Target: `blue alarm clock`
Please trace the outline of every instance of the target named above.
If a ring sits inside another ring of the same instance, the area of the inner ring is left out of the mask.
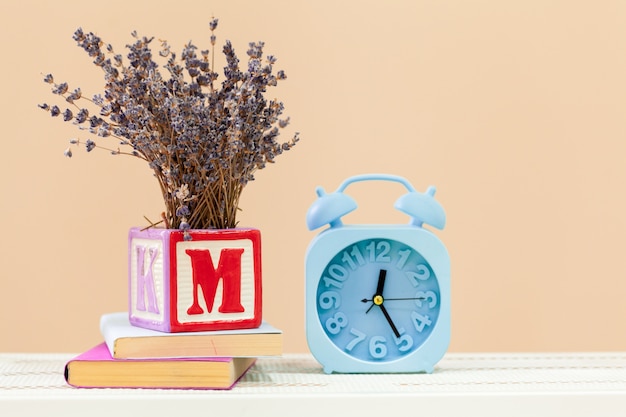
[[[445,246],[424,224],[440,229],[445,226],[445,211],[434,198],[435,188],[430,186],[425,193],[418,192],[405,178],[386,174],[367,174],[347,178],[334,193],[327,194],[320,186],[316,190],[318,198],[308,210],[306,220],[309,231],[330,225],[313,239],[307,250],[305,264],[306,331],[307,341],[312,354],[323,366],[324,372],[354,373],[433,372],[435,364],[445,355],[450,339],[450,259]],[[344,192],[349,185],[360,181],[388,181],[402,184],[408,191],[395,202],[394,207],[410,217],[409,224],[370,224],[344,225],[340,218],[358,208],[356,202]]]

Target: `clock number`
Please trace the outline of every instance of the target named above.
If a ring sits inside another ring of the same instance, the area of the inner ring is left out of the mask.
[[[356,270],[357,264],[361,266],[365,265],[365,260],[358,247],[358,246],[354,245],[349,253],[345,250],[343,254],[342,261],[347,264],[352,270]],[[356,259],[356,262],[352,259]]]
[[[348,352],[352,351],[356,345],[365,340],[366,336],[366,334],[354,328],[351,328],[350,333],[351,335],[355,336],[348,344],[345,348]]]
[[[413,311],[411,315],[411,319],[413,320],[413,324],[416,330],[421,333],[425,328],[427,326],[431,325],[432,321],[430,320],[429,316],[425,315],[422,315],[415,311]]]
[[[372,241],[371,243],[366,246],[366,249],[370,252],[369,261],[371,263],[375,261],[375,248],[376,242]]]
[[[328,269],[328,273],[331,277],[332,278],[339,281],[345,281],[350,273],[342,266],[337,264],[331,264]]]
[[[343,284],[342,282],[346,280],[349,274],[346,268],[340,265],[336,264],[331,264],[328,268],[328,273],[331,278],[327,277],[322,278],[326,287],[328,288],[332,286],[339,289],[343,289]]]
[[[399,255],[399,259],[396,265],[398,269],[403,269],[409,256],[411,252],[410,248],[405,250],[402,250],[398,252]]]
[[[369,352],[372,357],[376,359],[380,359],[386,357],[387,353],[386,339],[382,336],[374,336],[370,339],[369,346]]]
[[[392,258],[388,255],[391,249],[391,244],[387,241],[380,241],[377,243],[373,241],[365,247],[369,252],[369,263],[378,262],[390,262]]]
[[[388,255],[391,249],[391,246],[389,242],[385,241],[382,241],[377,244],[377,248],[380,252],[376,257],[376,261],[379,262],[390,262],[392,258]]]
[[[414,287],[416,287],[419,285],[419,281],[424,281],[430,278],[430,271],[426,265],[421,264],[416,266],[417,271],[409,271],[405,272],[406,277],[407,277]]]
[[[323,279],[324,283],[327,288],[332,287],[330,286],[340,289],[344,288],[343,287],[343,283],[332,279],[327,277],[323,277]]]
[[[337,312],[332,318],[327,319],[325,323],[327,331],[332,334],[335,335],[339,334],[342,329],[348,325],[348,319],[345,314],[341,312]]]
[[[324,291],[320,296],[318,302],[321,309],[327,310],[333,308],[339,308],[341,304],[341,297],[338,292],[332,291]]]
[[[410,350],[413,345],[413,340],[411,336],[407,334],[404,334],[406,329],[402,328],[398,332],[402,335],[399,337],[394,338],[395,343],[397,346],[399,351],[401,352],[405,352],[409,350]]]
[[[436,294],[432,291],[418,291],[416,294],[416,298],[415,302],[417,306],[421,308],[423,305],[423,301],[428,300],[428,308],[432,308],[436,306],[437,304],[437,298]]]

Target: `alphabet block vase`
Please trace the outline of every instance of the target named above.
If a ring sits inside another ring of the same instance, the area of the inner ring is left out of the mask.
[[[181,230],[152,228],[145,230],[133,227],[129,233],[129,320],[135,326],[168,332],[198,331],[255,328],[261,325],[262,299],[260,230],[254,229],[190,230],[191,240],[185,240]]]

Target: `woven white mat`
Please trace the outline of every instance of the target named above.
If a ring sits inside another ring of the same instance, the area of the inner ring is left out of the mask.
[[[626,391],[626,353],[504,354],[463,354],[449,353],[437,366],[434,374],[370,374],[362,375],[338,374],[326,375],[319,364],[309,355],[286,355],[280,358],[261,358],[236,386],[232,393],[292,393],[296,392],[343,393],[391,393],[406,392],[423,393],[522,392],[545,391],[558,392],[601,391]],[[64,364],[73,355],[53,354],[0,354],[0,397],[34,393],[58,395],[60,390],[77,392],[84,391],[66,386],[63,375]],[[99,390],[87,390],[92,394]],[[161,390],[166,393],[177,391]]]

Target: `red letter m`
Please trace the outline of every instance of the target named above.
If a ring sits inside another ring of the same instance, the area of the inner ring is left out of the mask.
[[[219,280],[221,278],[223,282],[222,303],[218,310],[220,313],[234,313],[243,312],[244,308],[241,304],[241,256],[245,249],[222,249],[216,270],[209,250],[201,249],[188,249],[184,251],[190,256],[191,260],[193,279],[193,304],[187,311],[188,314],[202,314],[203,310],[198,302],[198,286],[201,286],[208,313],[212,312],[215,297]]]

